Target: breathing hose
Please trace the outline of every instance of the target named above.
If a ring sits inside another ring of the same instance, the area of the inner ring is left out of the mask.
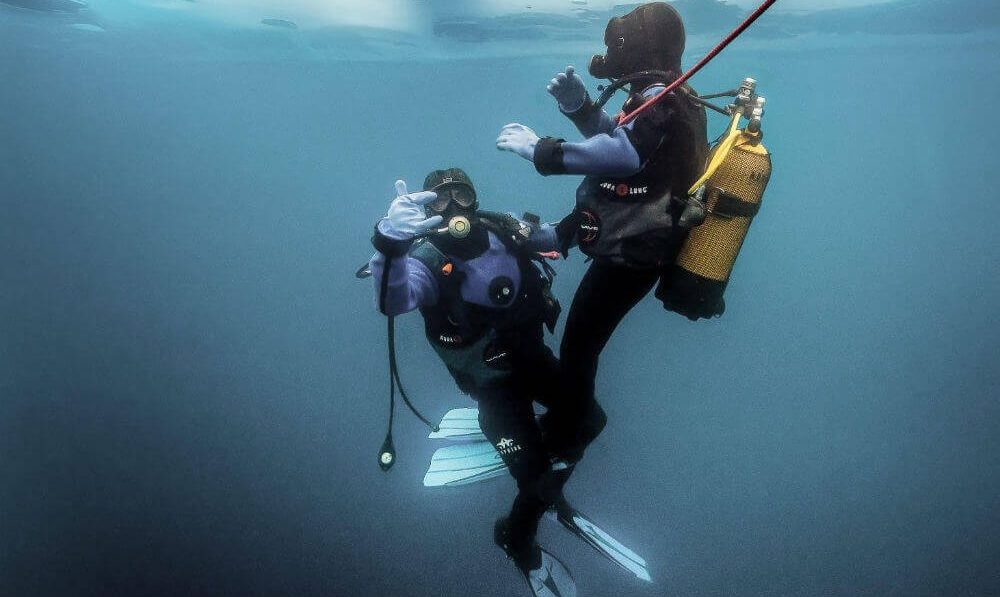
[[[682,85],[705,66],[770,8],[778,0],[766,0],[735,29],[694,66],[669,85],[662,91],[645,102],[629,114],[622,116],[618,123],[621,127],[629,123],[646,110]]]

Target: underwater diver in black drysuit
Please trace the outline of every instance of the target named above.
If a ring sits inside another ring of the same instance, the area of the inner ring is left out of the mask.
[[[663,292],[670,269],[688,231],[678,224],[686,202],[679,200],[702,173],[708,152],[707,120],[704,108],[687,98],[695,92],[686,85],[622,126],[591,100],[580,77],[569,67],[550,82],[548,89],[563,112],[586,138],[575,143],[547,137],[541,139],[528,127],[514,123],[503,128],[496,145],[532,161],[540,174],[585,174],[577,191],[575,210],[558,225],[564,253],[573,240],[593,260],[573,299],[561,345],[560,358],[565,396],[547,415],[548,423],[563,435],[550,438],[556,453],[572,462],[601,430],[590,422],[604,418],[593,394],[599,356],[621,319],[661,280],[657,295],[667,306],[671,299]],[[629,82],[629,96],[621,111],[627,115],[679,77],[686,36],[680,16],[671,5],[659,2],[642,5],[624,16],[611,19],[605,32],[606,55],[593,56],[589,70],[594,77]],[[721,313],[722,305],[687,305],[685,311],[704,317]]]
[[[519,486],[510,514],[496,522],[495,539],[532,583],[544,584],[547,579],[534,577],[562,566],[535,542],[539,518],[561,498],[562,489],[572,470],[572,465],[551,459],[533,408],[533,400],[551,408],[553,400],[560,396],[558,361],[543,341],[543,327],[553,330],[560,308],[550,292],[552,275],[539,254],[556,251],[558,244],[555,228],[526,213],[524,220],[505,214],[478,211],[479,203],[471,180],[460,168],[430,172],[421,192],[408,194],[404,181],[396,181],[396,195],[386,217],[378,221],[372,241],[378,252],[370,263],[380,310],[390,317],[419,309],[424,318],[427,337],[462,391],[478,401],[480,428],[497,450]],[[448,222],[451,234],[437,228]]]

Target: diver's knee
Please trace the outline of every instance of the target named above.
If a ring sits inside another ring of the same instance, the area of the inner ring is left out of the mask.
[[[529,481],[523,483],[519,481],[518,485],[520,493],[525,496],[529,496],[549,506],[553,504],[561,498],[563,488],[573,471],[573,464],[569,464],[563,461],[559,461],[554,465],[550,466],[541,474]]]

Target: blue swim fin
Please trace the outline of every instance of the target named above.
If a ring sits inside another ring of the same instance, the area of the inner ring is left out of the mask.
[[[577,590],[575,581],[566,566],[557,558],[542,548],[541,553],[542,565],[537,569],[523,572],[534,597],[577,597]]]
[[[422,483],[427,487],[446,487],[470,484],[505,475],[507,468],[495,448],[489,441],[479,441],[475,442],[455,444],[440,448],[433,454],[429,468]]]
[[[485,436],[481,430],[478,419],[478,409],[472,408],[456,408],[447,412],[441,420],[438,431],[430,433],[429,439],[443,439],[457,441],[486,441]]]
[[[645,560],[623,545],[570,505],[563,497],[548,513],[550,517],[554,518],[568,530],[583,540],[604,556],[644,581],[652,582]]]

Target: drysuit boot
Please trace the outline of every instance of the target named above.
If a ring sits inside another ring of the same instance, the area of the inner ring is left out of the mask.
[[[514,501],[509,515],[498,520],[494,528],[494,540],[517,565],[524,571],[536,569],[541,563],[541,553],[535,538],[540,519],[552,506],[563,501],[562,490],[572,473],[574,466],[563,463],[555,463],[552,468],[541,475],[533,483],[523,485]]]
[[[542,564],[542,558],[540,546],[535,540],[535,533],[537,529],[537,519],[531,526],[535,529],[527,533],[524,528],[519,528],[512,520],[511,516],[499,518],[494,525],[494,541],[517,566],[526,575],[529,571],[538,569]]]

